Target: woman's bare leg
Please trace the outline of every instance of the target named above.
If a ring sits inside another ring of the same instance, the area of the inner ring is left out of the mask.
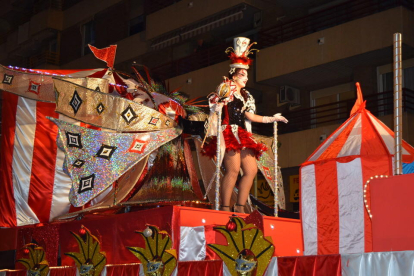
[[[225,153],[223,161],[224,166],[225,170],[224,176],[222,180],[221,191],[221,206],[230,206],[230,199],[240,171],[240,167],[241,161],[240,153],[234,151],[230,151]],[[222,207],[221,209],[225,211],[230,211],[230,207]]]
[[[248,149],[241,151],[241,167],[243,171],[243,175],[239,183],[238,196],[237,200],[237,204],[235,207],[236,212],[244,213],[244,205],[245,205],[250,192],[251,187],[254,179],[257,173],[257,168],[256,159],[252,150]]]

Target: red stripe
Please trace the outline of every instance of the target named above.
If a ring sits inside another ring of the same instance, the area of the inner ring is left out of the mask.
[[[18,100],[18,96],[10,93],[4,92],[1,92],[3,97],[2,112],[1,142],[0,167],[0,227],[12,227],[17,225],[13,185],[12,174],[12,166],[14,143],[15,134],[16,114]]]
[[[339,216],[338,197],[337,174],[336,160],[332,160],[334,161],[322,162],[315,164],[315,166],[317,213],[317,220],[318,228],[317,232],[318,240],[318,254],[334,254],[339,252]]]
[[[50,214],[53,191],[56,158],[57,150],[56,140],[58,127],[45,117],[48,116],[58,118],[58,114],[54,112],[56,104],[50,103],[36,102],[36,126],[33,153],[30,186],[28,201],[29,206],[37,216],[40,222],[48,222]]]
[[[392,158],[384,142],[366,113],[362,118],[362,133],[364,133],[361,143],[361,159],[363,179],[363,185],[372,177],[376,175],[392,175]],[[365,252],[372,252],[372,228],[371,221],[365,208],[364,213],[365,239]],[[370,193],[368,188],[367,194],[367,198],[370,199]]]

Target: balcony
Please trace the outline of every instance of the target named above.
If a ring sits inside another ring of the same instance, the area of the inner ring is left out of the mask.
[[[49,65],[59,65],[59,55],[57,52],[47,51],[43,51],[43,52],[37,55],[31,56],[28,60],[28,68],[38,68],[39,66],[48,64]]]
[[[289,122],[288,124],[278,124],[278,133],[283,134],[311,129],[336,124],[341,124],[347,120],[354,105],[356,99],[350,99],[331,103],[314,107],[289,112],[283,114],[288,118]],[[363,96],[367,103],[366,109],[370,111],[374,116],[378,117],[393,114],[394,109],[393,102],[393,90],[380,93]],[[403,88],[403,112],[414,114],[414,91]],[[257,129],[254,129],[260,134],[269,136],[273,135],[272,130],[260,124],[256,124]]]
[[[281,22],[280,24],[263,30],[259,33],[259,37],[260,45],[264,48],[278,44],[300,37],[338,25],[377,13],[399,6],[402,6],[411,10],[414,10],[414,2],[411,0],[388,0],[378,1],[366,0],[358,1],[352,0],[338,5],[286,23]]]
[[[364,17],[397,7],[401,6],[414,11],[414,0],[385,0],[381,1],[363,0],[351,0],[336,6],[309,15],[289,22],[279,24],[270,28],[265,29],[259,32],[257,40],[260,49],[262,49],[286,42],[297,38]],[[228,60],[227,56],[223,51],[231,44],[227,43],[222,45],[215,45],[198,53],[199,59],[195,54],[152,68],[153,74],[164,78],[172,78],[176,76],[208,66]]]
[[[63,6],[64,4],[64,0],[39,0],[41,1],[37,1],[33,6],[33,14],[36,14],[44,10],[51,9],[55,10],[62,11]]]

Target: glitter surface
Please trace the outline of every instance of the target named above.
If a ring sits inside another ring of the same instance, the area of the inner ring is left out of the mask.
[[[172,243],[171,239],[169,235],[166,231],[161,231],[155,226],[147,226],[152,230],[152,234],[148,237],[144,236],[144,231],[138,232],[136,233],[140,234],[145,241],[146,246],[145,248],[137,247],[127,247],[141,262],[143,265],[145,275],[150,275],[150,273],[154,273],[156,275],[170,276],[173,272],[177,264],[177,254],[175,249],[172,249]],[[157,267],[157,264],[159,269],[155,270],[156,269],[151,270],[151,268]],[[157,271],[160,274],[156,274]]]
[[[153,131],[174,128],[177,124],[167,116],[153,109],[139,103],[123,98],[114,96],[107,93],[102,93],[98,91],[84,87],[76,83],[72,82],[70,78],[54,78],[54,82],[57,98],[56,112],[60,113],[79,121],[103,128],[114,130],[121,132],[144,131]],[[77,107],[75,112],[73,106],[73,99],[75,91],[82,103]]]
[[[102,192],[107,188],[125,172],[153,151],[174,138],[181,134],[182,129],[176,128],[144,133],[113,133],[100,131],[81,127],[53,118],[48,118],[58,125],[59,129],[58,137],[59,141],[58,144],[63,147],[66,157],[65,163],[69,174],[72,180],[72,187],[69,195],[71,204],[77,207],[82,206]],[[143,145],[140,151],[132,150],[131,146],[136,144],[136,140],[142,141]],[[79,134],[80,142],[74,140],[68,142],[67,137],[77,137],[77,135],[65,135],[68,133]],[[79,160],[84,161],[83,165],[79,167]],[[69,146],[74,145],[82,144],[82,147]]]
[[[257,261],[256,268],[256,275],[263,275],[274,253],[274,246],[271,237],[264,237],[263,232],[259,227],[253,224],[248,224],[243,218],[236,216],[229,218],[236,223],[236,229],[232,231],[227,230],[226,226],[222,226],[214,227],[215,230],[224,235],[227,241],[228,245],[212,244],[207,245],[216,253],[217,253],[226,265],[232,275],[238,275],[236,269],[236,263],[240,261],[240,256],[247,252],[253,259]],[[257,215],[261,215],[257,213],[254,218],[250,219],[250,221],[258,221]]]
[[[272,190],[274,193],[274,167],[275,167],[274,163],[274,159],[272,158],[273,154],[271,145],[274,139],[262,136],[254,135],[255,139],[260,142],[266,144],[268,150],[262,154],[256,162],[259,169],[261,171]],[[283,182],[282,174],[279,166],[278,169],[278,179],[277,183],[278,187],[278,206],[282,209],[286,209],[285,196]]]

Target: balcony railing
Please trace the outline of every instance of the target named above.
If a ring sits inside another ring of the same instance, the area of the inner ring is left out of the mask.
[[[266,48],[278,44],[312,33],[354,20],[363,17],[396,7],[402,6],[414,11],[414,0],[352,0],[346,2],[292,21],[278,24],[275,26],[262,30],[258,34],[257,40],[260,48]],[[195,53],[183,58],[152,68],[152,73],[162,79],[170,78],[214,64],[228,60],[227,55],[224,54],[224,50],[231,45],[227,44],[213,46],[198,53]]]
[[[294,132],[334,124],[340,124],[344,122],[349,118],[351,111],[356,99],[349,99],[332,103],[285,113],[284,114],[289,120],[289,124],[278,124],[279,134]],[[382,116],[392,114],[394,109],[393,104],[393,90],[380,93],[364,96],[364,99],[367,103],[366,109],[376,116]],[[414,91],[407,89],[403,89],[403,112],[414,113]],[[255,130],[260,134],[270,136],[272,135],[272,129],[265,127],[261,124],[255,124]]]
[[[260,45],[264,48],[288,41],[309,34],[338,25],[377,13],[399,6],[402,6],[412,10],[414,9],[414,1],[410,0],[360,0],[358,1],[352,0],[303,17],[286,23],[281,22],[277,25],[263,30],[259,32],[259,37]]]
[[[37,1],[33,6],[33,14],[36,14],[42,11],[47,9],[62,10],[64,0],[39,0],[41,1]]]
[[[196,70],[202,68],[218,63],[227,59],[228,54],[225,54],[225,51],[227,44],[219,44],[221,45],[216,45],[192,54],[183,58],[174,61],[169,63],[164,64],[158,67],[152,69],[152,73],[157,76],[161,79],[167,79]]]
[[[59,65],[59,54],[56,52],[49,51],[45,51],[38,55],[32,56],[29,59],[29,64],[28,68],[35,68],[40,65],[42,64],[46,64]]]

